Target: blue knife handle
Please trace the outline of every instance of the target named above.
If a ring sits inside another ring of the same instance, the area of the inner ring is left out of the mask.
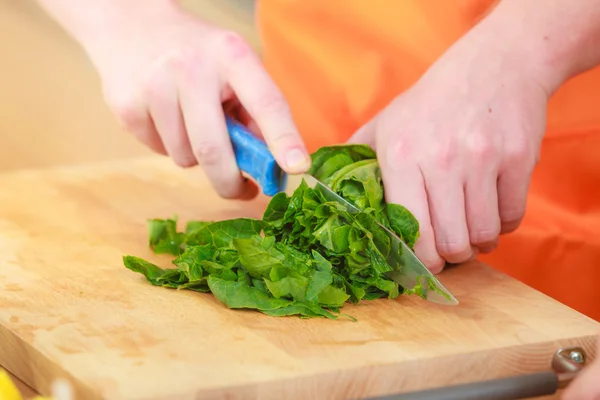
[[[252,177],[260,186],[264,194],[268,196],[273,196],[279,192],[285,190],[287,180],[287,176],[277,163],[274,157],[265,143],[253,135],[246,127],[226,115],[226,123],[238,167]]]

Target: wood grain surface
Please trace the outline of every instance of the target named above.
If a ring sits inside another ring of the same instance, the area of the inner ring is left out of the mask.
[[[46,394],[52,379],[65,376],[75,386],[79,399],[183,399],[204,398],[335,399],[356,398],[545,370],[558,347],[582,344],[592,358],[599,324],[506,276],[476,262],[445,271],[440,277],[461,302],[458,307],[441,306],[412,298],[373,301],[343,309],[359,322],[266,317],[258,312],[229,310],[208,294],[154,287],[121,264],[124,253],[146,257],[167,268],[171,258],[153,255],[147,247],[146,218],[179,216],[182,223],[190,219],[223,219],[243,216],[260,217],[267,199],[260,198],[252,202],[223,201],[215,195],[199,169],[181,170],[168,159],[156,157],[41,170],[26,170],[0,175],[0,344],[0,363],[36,390]]]

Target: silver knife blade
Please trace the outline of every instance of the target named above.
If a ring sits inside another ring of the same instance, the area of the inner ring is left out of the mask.
[[[389,237],[391,242],[391,250],[387,260],[388,263],[394,270],[387,273],[388,277],[396,282],[404,288],[409,290],[420,284],[422,290],[418,293],[422,298],[435,303],[447,305],[459,305],[458,301],[452,294],[426,267],[408,246],[393,232],[381,224],[377,222],[380,227],[384,230]],[[321,191],[326,199],[342,204],[351,213],[357,213],[361,211],[345,199],[336,193],[326,185],[311,175],[305,174],[300,176],[310,187]]]

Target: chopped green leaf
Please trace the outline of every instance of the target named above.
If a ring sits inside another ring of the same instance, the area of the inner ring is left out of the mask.
[[[127,268],[145,276],[147,281],[156,286],[212,293],[225,306],[232,309],[254,309],[271,316],[298,316],[302,318],[322,317],[335,320],[345,303],[384,298],[395,298],[402,294],[424,296],[424,287],[435,291],[435,284],[422,282],[408,291],[386,276],[393,268],[388,263],[388,258],[393,250],[388,235],[378,223],[398,234],[411,249],[419,237],[419,223],[409,210],[400,205],[386,203],[384,189],[375,151],[366,145],[342,145],[321,148],[312,155],[312,166],[309,172],[362,211],[350,214],[343,205],[327,200],[321,191],[310,188],[304,180],[291,196],[280,192],[272,198],[261,219],[241,218],[219,221],[188,221],[183,231],[177,231],[177,218],[148,220],[149,247],[157,254],[166,253],[175,256],[172,262],[176,268],[164,269],[135,256],[124,256],[123,261]]]
[[[185,238],[185,235],[177,231],[176,227],[177,221],[177,217],[163,220],[159,219],[152,219],[147,221],[149,236],[149,244],[153,251],[158,254],[164,253],[168,254],[177,255],[182,251],[181,247]]]

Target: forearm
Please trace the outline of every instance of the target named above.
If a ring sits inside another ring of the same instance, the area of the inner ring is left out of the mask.
[[[521,62],[528,63],[542,81],[550,94],[557,90],[560,85],[572,77],[600,64],[600,0],[501,0],[497,6],[481,25],[481,29],[489,31],[501,41],[506,39],[505,45],[517,48]]]
[[[73,0],[37,0],[40,5],[47,11],[49,15],[59,23],[69,34],[86,47],[98,42],[107,34],[121,31],[142,15],[154,15],[158,17],[177,3],[173,0],[87,0],[83,1]]]

